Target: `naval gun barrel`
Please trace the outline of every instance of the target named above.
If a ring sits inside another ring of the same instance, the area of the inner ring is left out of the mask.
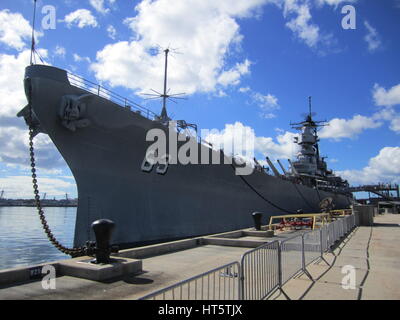
[[[271,161],[267,155],[266,159],[268,163],[268,164],[271,168],[274,173],[274,174],[276,177],[280,177],[281,176],[276,168]]]
[[[285,175],[287,175],[287,172],[282,164],[279,159],[277,161],[282,170]]]
[[[293,174],[298,175],[298,173],[294,166],[293,165],[290,159],[288,159],[288,161],[291,167]]]

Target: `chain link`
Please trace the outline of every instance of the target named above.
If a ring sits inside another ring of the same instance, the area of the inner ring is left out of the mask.
[[[29,125],[29,144],[32,179],[34,194],[35,202],[39,217],[43,228],[50,242],[60,251],[70,256],[75,257],[85,255],[87,251],[85,247],[72,248],[68,248],[59,243],[53,234],[49,227],[45,216],[42,207],[40,199],[38,186],[37,181],[36,169],[34,149],[33,141],[34,133],[33,125]]]

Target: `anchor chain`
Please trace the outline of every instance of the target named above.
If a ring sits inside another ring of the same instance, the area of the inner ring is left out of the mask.
[[[59,243],[53,234],[48,224],[42,208],[37,181],[36,168],[34,149],[33,141],[34,133],[33,125],[29,125],[29,143],[30,157],[32,177],[33,188],[35,196],[35,202],[39,217],[43,228],[50,242],[60,251],[64,253],[73,257],[83,256],[87,254],[90,248],[83,247],[73,248],[68,248]],[[32,115],[32,109],[30,114]]]

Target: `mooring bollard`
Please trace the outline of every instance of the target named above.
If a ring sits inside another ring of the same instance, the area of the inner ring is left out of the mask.
[[[254,222],[254,226],[256,230],[261,230],[261,223],[262,213],[258,212],[253,212],[252,215]]]
[[[118,252],[118,248],[115,246],[111,246],[110,244],[112,233],[115,227],[115,223],[108,219],[101,219],[93,222],[91,226],[95,234],[96,240],[96,246],[94,249],[96,259],[92,262],[97,264],[104,263],[109,263],[113,261],[110,257],[111,252]]]

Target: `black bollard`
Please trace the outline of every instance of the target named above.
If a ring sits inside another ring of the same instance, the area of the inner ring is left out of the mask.
[[[253,212],[252,215],[254,221],[254,225],[256,230],[261,230],[261,223],[262,213],[258,212]]]
[[[112,233],[116,224],[112,221],[107,219],[101,219],[93,222],[92,224],[92,228],[95,234],[96,240],[95,256],[96,256],[94,263],[98,264],[100,263],[104,263],[106,264],[111,262],[110,256],[111,250],[110,242]]]

